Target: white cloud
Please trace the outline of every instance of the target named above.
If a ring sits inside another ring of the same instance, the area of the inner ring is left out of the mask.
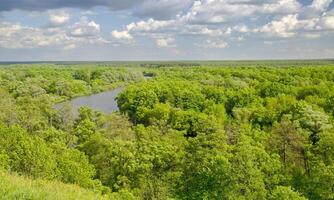
[[[326,32],[334,30],[334,13],[325,13],[320,16],[316,16],[312,18],[300,18],[299,14],[287,15],[280,18],[272,21],[261,27],[253,30],[256,33],[264,33],[269,36],[286,38],[295,36],[297,34],[303,35],[304,37],[312,39],[320,37],[322,33],[326,33]]]
[[[56,11],[58,12],[51,13],[49,16],[49,23],[54,26],[60,26],[66,24],[70,19],[70,15],[64,11]]]
[[[231,31],[230,29],[222,30],[224,29],[211,29],[204,25],[194,25],[190,24],[192,25],[186,25],[179,28],[184,30],[181,31],[182,34],[197,35],[208,36],[212,37],[224,35],[229,35]]]
[[[132,34],[131,36],[129,32],[125,30],[126,31],[119,31],[115,30],[111,32],[112,37],[119,40],[132,40],[133,38],[133,37]]]
[[[257,15],[274,14],[287,14],[296,13],[303,6],[295,0],[287,0],[265,1],[267,3],[260,3],[254,0],[250,1],[220,0],[203,0],[201,1],[195,1],[193,5],[184,17],[192,23],[207,24],[218,24],[227,22],[236,21],[246,17],[252,17]]]
[[[109,43],[100,34],[100,28],[99,24],[95,23],[94,21],[90,21],[86,18],[82,18],[79,22],[73,24],[73,25],[38,28],[26,26],[19,24],[14,24],[6,22],[0,23],[0,47],[7,48],[29,48],[54,47],[67,49],[71,49],[84,44],[100,44]]]
[[[298,1],[294,0],[280,0],[274,3],[264,4],[260,9],[259,7],[259,12],[272,14],[277,13],[285,14],[290,13],[294,13],[298,12],[301,8],[302,7],[301,5]]]
[[[126,26],[127,31],[138,32],[149,32],[158,31],[164,29],[164,30],[172,27],[175,25],[175,21],[173,20],[156,20],[152,18],[151,18],[146,21],[140,21],[136,23],[132,23]]]
[[[237,32],[244,33],[246,33],[250,31],[248,27],[245,25],[237,25],[233,27],[233,30]]]
[[[255,32],[260,32],[265,33],[270,36],[285,37],[291,37],[295,35],[294,29],[295,30],[299,22],[296,14],[292,15],[289,15],[285,16],[278,20],[275,20],[267,24],[260,28],[255,30]]]
[[[333,15],[326,15],[321,18],[320,23],[322,28],[325,29],[332,29],[333,31],[334,27],[334,12]]]
[[[219,40],[206,40],[204,43],[200,44],[196,44],[196,46],[204,48],[214,48],[223,49],[227,47],[228,47],[228,45],[225,41]]]
[[[168,47],[170,47],[175,46],[173,44],[175,40],[174,38],[168,37],[166,38],[156,38],[156,45],[159,47],[163,48]]]
[[[41,29],[23,26],[19,24],[1,23],[0,26],[0,46],[6,48],[31,48],[42,47],[52,45],[56,45],[61,40],[66,40],[66,36],[61,34],[57,32],[57,33],[52,34],[52,36],[48,35],[48,31],[44,31]]]
[[[255,36],[254,38],[267,36],[272,37],[288,38],[301,35],[305,40],[318,38],[334,31],[334,13],[327,11],[332,0],[314,0],[311,5],[303,6],[296,0],[186,0],[181,2],[177,0],[145,0],[138,3],[136,8],[131,8],[128,13],[146,17],[125,25],[123,29],[110,31],[110,37],[113,45],[132,44],[143,37],[150,37],[158,47],[166,47],[177,46],[174,38],[183,37],[205,41],[201,46],[208,48],[226,48],[230,42],[242,41],[245,37],[249,38]],[[61,46],[66,49],[76,48],[82,44],[110,43],[102,37],[101,25],[96,21],[91,20],[86,17],[94,13],[80,11],[81,15],[87,15],[80,18],[77,22],[73,22],[76,15],[71,15],[63,10],[49,11],[49,26],[42,28],[37,28],[16,24],[0,23],[0,46],[8,48],[34,48],[52,46]],[[167,9],[168,5],[172,7]]]
[[[324,14],[328,9],[330,5],[333,0],[313,0],[311,4],[307,6],[306,6],[298,13],[299,15],[302,19],[309,19],[316,18]]]
[[[330,5],[333,0],[313,0],[313,1],[310,7],[315,9],[316,10],[321,11],[325,11]]]
[[[70,34],[75,37],[79,37],[94,36],[99,34],[100,32],[100,25],[93,21],[89,21],[87,18],[88,17],[82,16],[84,17],[81,17],[79,22],[76,23],[72,26]]]
[[[143,20],[128,24],[124,30],[114,30],[111,35],[117,39],[133,39],[138,35],[151,37],[155,34],[163,34],[175,36],[179,34],[203,37],[205,36],[211,39],[212,46],[217,46],[224,47],[223,43],[220,45],[214,43],[218,37],[243,38],[243,34],[252,34],[265,33],[266,35],[278,37],[291,37],[295,35],[295,31],[304,23],[303,26],[311,26],[310,30],[315,28],[311,20],[307,23],[298,19],[298,14],[302,9],[302,5],[296,0],[266,0],[262,1],[256,0],[196,0],[188,10],[175,16],[175,18],[170,20],[159,20],[151,18],[147,20]],[[273,20],[264,25],[258,24],[263,21],[258,17],[265,16],[276,16]],[[244,20],[253,19],[246,26]],[[233,37],[234,32],[239,34]],[[249,26],[253,23],[253,27]]]

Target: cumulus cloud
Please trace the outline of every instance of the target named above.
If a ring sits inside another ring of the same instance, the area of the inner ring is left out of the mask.
[[[297,34],[303,35],[308,38],[318,38],[322,32],[330,31],[334,31],[334,13],[325,13],[323,15],[311,18],[306,19],[300,18],[298,14],[288,15],[284,16],[277,20],[274,20],[267,24],[261,27],[253,30],[256,33],[264,33],[269,36],[286,38],[295,36]]]
[[[144,20],[134,23],[129,23],[123,31],[114,31],[115,34],[119,33],[140,35],[160,33],[170,34],[171,33],[175,34],[179,33],[185,35],[192,35],[213,36],[230,35],[233,29],[229,28],[210,28],[206,25],[188,23],[183,17],[179,17],[179,18],[171,20],[156,20],[152,18],[145,21]],[[245,27],[240,27],[244,29],[245,31]]]
[[[201,44],[197,44],[198,47],[207,48],[212,48],[223,49],[227,47],[228,47],[228,45],[225,41],[219,40],[209,40],[211,39],[207,40],[203,43]]]
[[[310,7],[316,9],[314,10],[323,11],[327,10],[327,9],[330,5],[332,2],[332,0],[313,0],[313,1]]]
[[[320,26],[324,29],[329,29],[333,30],[334,28],[334,13],[330,14],[328,14],[323,16],[320,20]]]
[[[243,1],[227,0],[203,0],[201,1],[195,1],[192,6],[184,17],[189,21],[193,23],[204,24],[209,24],[207,23],[215,24],[224,23],[232,21],[240,20],[241,18],[250,17],[257,15],[272,14],[284,14],[288,13],[297,12],[301,8],[301,4],[296,0],[284,0],[270,1],[266,1],[266,3],[260,3],[254,0]]]
[[[302,8],[300,12],[298,13],[300,18],[305,19],[311,19],[318,16],[323,14],[324,13],[329,9],[330,5],[333,1],[334,0],[313,0],[311,4],[306,6]]]
[[[23,26],[19,24],[1,23],[0,26],[0,46],[6,48],[33,48],[46,46],[51,45],[57,45],[57,43],[61,40],[66,40],[63,35],[58,32],[57,33],[53,33],[52,37],[48,36],[48,31],[44,31],[40,29],[31,27]]]
[[[273,14],[277,13],[282,14],[298,12],[302,7],[302,6],[298,1],[294,0],[278,0],[280,1],[265,4],[261,7],[260,7],[258,12],[261,13]]]
[[[333,15],[326,12],[332,0],[315,0],[309,5],[303,5],[297,0],[195,0],[188,8],[177,14],[171,19],[159,19],[151,18],[130,23],[122,30],[115,30],[111,32],[114,38],[122,40],[127,39],[135,40],[137,36],[146,36],[153,37],[157,34],[165,36],[156,40],[157,46],[165,46],[168,42],[164,38],[175,37],[179,35],[196,38],[207,38],[206,43],[201,45],[208,48],[226,48],[228,43],[224,42],[228,40],[235,41],[238,37],[237,41],[246,40],[249,35],[254,34],[261,37],[264,35],[270,37],[289,38],[300,34],[306,38],[315,38],[320,36],[324,31],[333,30]],[[308,17],[303,16],[307,9],[312,9],[318,12]],[[154,2],[159,0],[152,0],[151,8],[154,8]],[[175,1],[173,0],[169,2],[172,6]],[[162,3],[166,1],[161,0]]]
[[[231,34],[232,30],[231,28],[211,28],[205,25],[198,25],[188,24],[180,27],[184,29],[182,31],[181,33],[186,35],[203,36],[215,37],[225,35],[223,36],[228,36]]]
[[[177,29],[176,21],[174,20],[156,20],[152,18],[149,19],[143,22],[143,20],[135,23],[131,23],[126,26],[124,30],[118,31],[120,30],[112,30],[111,35],[114,39],[128,43],[129,40],[130,42],[133,38],[134,39],[133,35],[144,35],[142,36],[148,35],[156,39],[156,34],[168,34],[168,32],[175,32]],[[165,40],[163,39],[165,38],[158,38],[157,40],[161,39],[161,41]],[[166,39],[167,43],[172,41]],[[165,42],[160,42],[161,44]]]
[[[61,27],[57,26],[51,27],[38,28],[26,26],[19,24],[14,24],[6,22],[0,23],[0,47],[5,48],[13,49],[14,48],[29,48],[54,47],[62,48],[67,49],[72,49],[83,44],[98,44],[109,43],[100,34],[100,25],[93,21],[91,21],[84,17],[74,24]],[[58,21],[64,21],[63,19]]]
[[[156,45],[161,48],[176,46],[174,45],[175,39],[170,37],[163,38],[165,37],[160,37],[156,38]]]
[[[151,18],[146,21],[140,21],[136,23],[132,23],[126,26],[127,31],[138,32],[153,32],[162,30],[166,31],[168,29],[174,29],[176,25],[176,21],[174,20],[156,20],[152,18]]]
[[[119,31],[115,30],[111,32],[112,37],[119,40],[132,40],[133,38],[128,31],[124,30],[126,31]]]
[[[54,12],[49,15],[49,24],[53,26],[60,26],[65,24],[70,21],[70,16],[67,12],[63,11],[56,11],[58,12]]]
[[[98,24],[94,21],[90,21],[86,18],[88,17],[82,16],[84,17],[81,17],[79,22],[75,23],[71,28],[70,32],[69,32],[71,36],[78,37],[95,36],[99,34],[100,32],[100,25]]]
[[[267,24],[260,28],[255,30],[255,32],[261,32],[271,36],[286,37],[291,37],[295,35],[294,29],[295,30],[299,22],[297,18],[297,17],[296,13],[295,15],[289,15],[285,16],[278,20],[273,21]]]
[[[299,0],[181,0],[100,0],[94,1],[86,0],[76,1],[52,0],[42,3],[36,0],[32,0],[24,2],[16,0],[4,2],[0,7],[0,11],[17,9],[28,10],[48,10],[49,16],[49,26],[42,28],[35,28],[18,24],[1,23],[0,47],[20,48],[30,46],[34,48],[55,45],[62,46],[66,49],[77,48],[82,43],[109,43],[109,41],[100,35],[104,34],[98,21],[91,20],[86,17],[81,17],[79,21],[73,22],[76,15],[70,15],[61,8],[78,8],[89,9],[96,6],[103,6],[113,10],[126,10],[126,13],[140,18],[123,26],[124,28],[116,30],[108,30],[109,34],[107,37],[112,41],[120,45],[125,44],[132,44],[142,37],[150,37],[158,47],[167,47],[176,46],[175,38],[179,36],[191,38],[196,45],[200,41],[206,41],[197,45],[207,48],[226,48],[231,41],[243,41],[254,36],[267,38],[271,37],[288,38],[299,36],[310,39],[318,38],[327,33],[332,33],[334,29],[334,16],[333,11],[329,11],[332,0],[314,0],[308,5],[302,5]],[[91,15],[87,13],[83,15]]]

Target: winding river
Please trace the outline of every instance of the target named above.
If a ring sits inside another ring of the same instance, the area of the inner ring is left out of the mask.
[[[61,110],[65,108],[66,107],[70,106],[71,112],[74,116],[78,116],[78,109],[83,106],[91,108],[94,110],[100,111],[107,114],[112,112],[115,111],[119,111],[119,108],[118,108],[116,99],[117,95],[125,89],[125,87],[120,87],[115,89],[87,96],[84,96],[71,99],[71,100],[56,104],[55,107],[56,109]],[[148,79],[152,78],[152,76],[147,76],[147,75],[143,78]]]

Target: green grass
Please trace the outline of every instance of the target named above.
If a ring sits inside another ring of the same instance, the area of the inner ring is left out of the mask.
[[[64,183],[46,181],[44,180],[34,180],[16,175],[10,174],[0,171],[0,199],[3,200],[101,200],[109,198],[96,194],[92,191],[87,190],[75,185],[63,184]]]

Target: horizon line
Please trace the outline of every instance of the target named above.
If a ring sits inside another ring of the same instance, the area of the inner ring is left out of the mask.
[[[306,58],[304,59],[206,59],[183,59],[177,60],[179,59],[171,60],[167,59],[157,60],[153,59],[151,60],[33,60],[15,61],[11,60],[5,61],[7,60],[1,61],[0,59],[0,63],[50,63],[75,62],[84,62],[88,63],[109,62],[231,62],[258,61],[334,61],[334,58]]]

